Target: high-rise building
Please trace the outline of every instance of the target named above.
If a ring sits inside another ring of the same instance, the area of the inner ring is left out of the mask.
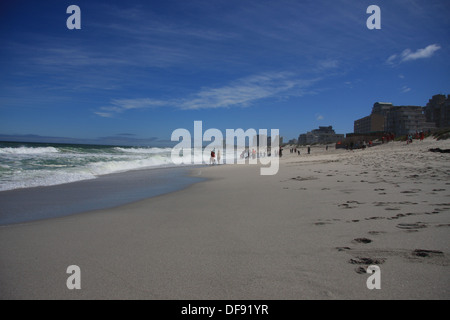
[[[436,128],[433,122],[427,122],[427,118],[424,113],[424,109],[420,106],[395,106],[391,103],[381,102],[376,102],[373,106],[371,115],[354,121],[354,133],[359,134],[365,134],[379,132],[385,132],[392,133],[396,135],[406,135],[420,131],[426,131]]]
[[[387,132],[393,133],[398,136],[411,134],[417,132],[423,131],[427,131],[435,128],[435,124],[431,122],[427,122],[425,116],[423,112],[423,108],[419,106],[395,106],[390,109],[386,116],[385,129],[386,133]]]
[[[446,96],[442,94],[437,94],[439,95],[435,95],[430,99],[425,107],[425,114],[427,121],[435,123],[436,127],[441,128],[450,127],[450,95]]]
[[[385,124],[385,116],[381,114],[372,113],[372,114],[368,116],[355,121],[354,124],[354,133],[363,134],[378,132],[384,132]]]

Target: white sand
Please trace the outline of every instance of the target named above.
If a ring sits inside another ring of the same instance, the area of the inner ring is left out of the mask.
[[[302,299],[450,299],[450,236],[450,154],[427,152],[431,147],[450,148],[450,141],[427,140],[409,145],[398,142],[353,152],[312,147],[312,154],[297,156],[285,149],[279,173],[274,176],[261,176],[257,165],[231,165],[197,169],[192,174],[211,178],[184,190],[112,209],[86,213],[68,217],[0,228],[0,299]],[[381,268],[381,290],[370,290],[366,288],[367,273],[361,273],[367,265],[358,263],[368,257]],[[81,290],[69,291],[66,286],[66,267],[74,264],[81,268]],[[413,253],[415,249],[434,250],[418,256]],[[361,238],[370,239],[370,243],[354,241]]]

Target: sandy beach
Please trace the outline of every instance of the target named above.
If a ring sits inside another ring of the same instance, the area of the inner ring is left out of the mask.
[[[304,299],[450,299],[450,232],[450,154],[428,152],[430,148],[450,149],[450,140],[440,141],[429,138],[408,145],[404,142],[394,142],[364,150],[348,151],[313,147],[310,156],[302,148],[301,157],[284,150],[278,175],[260,176],[259,165],[224,165],[193,169],[192,176],[207,179],[181,190],[111,209],[100,210],[58,218],[0,227],[0,299]],[[66,268],[75,264],[81,268],[81,290],[68,290]],[[381,271],[381,289],[369,290],[366,285],[369,274],[365,271],[368,265],[378,265]]]

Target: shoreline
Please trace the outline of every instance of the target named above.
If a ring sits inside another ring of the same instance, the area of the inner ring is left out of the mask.
[[[227,300],[240,299],[450,299],[449,278],[450,255],[448,228],[450,224],[450,189],[448,155],[427,152],[429,147],[449,148],[450,141],[428,141],[407,146],[397,142],[370,149],[341,153],[313,151],[311,156],[299,157],[283,152],[278,174],[274,176],[259,176],[259,165],[241,166],[218,166],[194,169],[191,174],[200,174],[205,180],[178,191],[112,208],[30,223],[1,227],[0,298],[5,299],[223,299]],[[82,277],[82,289],[73,291],[66,289],[66,267],[74,264],[80,266]],[[369,290],[366,286],[368,261],[381,267],[381,290]]]
[[[112,208],[145,199],[179,190],[202,180],[201,177],[192,176],[190,172],[194,166],[183,166],[181,167],[168,167],[141,169],[115,173],[100,176],[95,179],[85,180],[50,186],[43,186],[1,191],[0,196],[1,207],[0,216],[0,226],[16,224],[55,218],[97,210]]]

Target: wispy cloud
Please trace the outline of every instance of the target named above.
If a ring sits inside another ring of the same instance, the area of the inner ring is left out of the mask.
[[[158,100],[147,98],[139,98],[137,99],[115,99],[111,100],[110,105],[108,106],[101,107],[99,111],[93,112],[100,117],[109,118],[113,117],[117,114],[122,113],[128,110],[137,109],[142,109],[155,108],[168,105],[172,102],[166,101]]]
[[[316,115],[316,120],[319,121],[323,120],[324,118],[324,116],[319,114]]]
[[[301,96],[309,93],[308,88],[321,79],[320,78],[310,79],[302,79],[292,73],[286,72],[277,72],[254,75],[236,80],[225,86],[217,87],[203,88],[196,93],[186,97],[166,100],[160,100],[147,98],[131,99],[117,99],[111,100],[110,106],[104,106],[94,112],[97,116],[108,118],[129,110],[138,109],[145,109],[170,106],[174,108],[186,110],[213,109],[239,107],[247,107],[262,99],[275,98],[281,99],[293,96]]]
[[[390,56],[386,61],[386,63],[391,65],[394,64],[397,58],[397,54],[394,54]]]
[[[401,88],[401,92],[404,93],[406,93],[412,90],[410,89],[412,88],[406,87],[408,86],[404,86]]]
[[[389,57],[386,61],[387,64],[392,65],[409,61],[413,61],[419,59],[423,59],[432,57],[436,51],[437,51],[442,48],[439,45],[435,44],[431,44],[424,48],[413,51],[410,49],[406,49],[400,54],[394,54]]]
[[[241,79],[223,87],[213,88],[205,88],[191,97],[184,100],[182,104],[180,105],[181,109],[210,109],[236,107],[245,107],[250,105],[254,102],[263,99],[280,96],[300,95],[304,94],[303,90],[317,81],[316,79],[306,80],[296,78],[293,74],[280,72],[282,73],[275,73],[256,75]]]
[[[409,49],[404,50],[402,54],[402,62],[420,59],[427,58],[431,57],[435,52],[441,48],[439,45],[433,44],[421,49],[416,50],[418,51],[413,52]]]

